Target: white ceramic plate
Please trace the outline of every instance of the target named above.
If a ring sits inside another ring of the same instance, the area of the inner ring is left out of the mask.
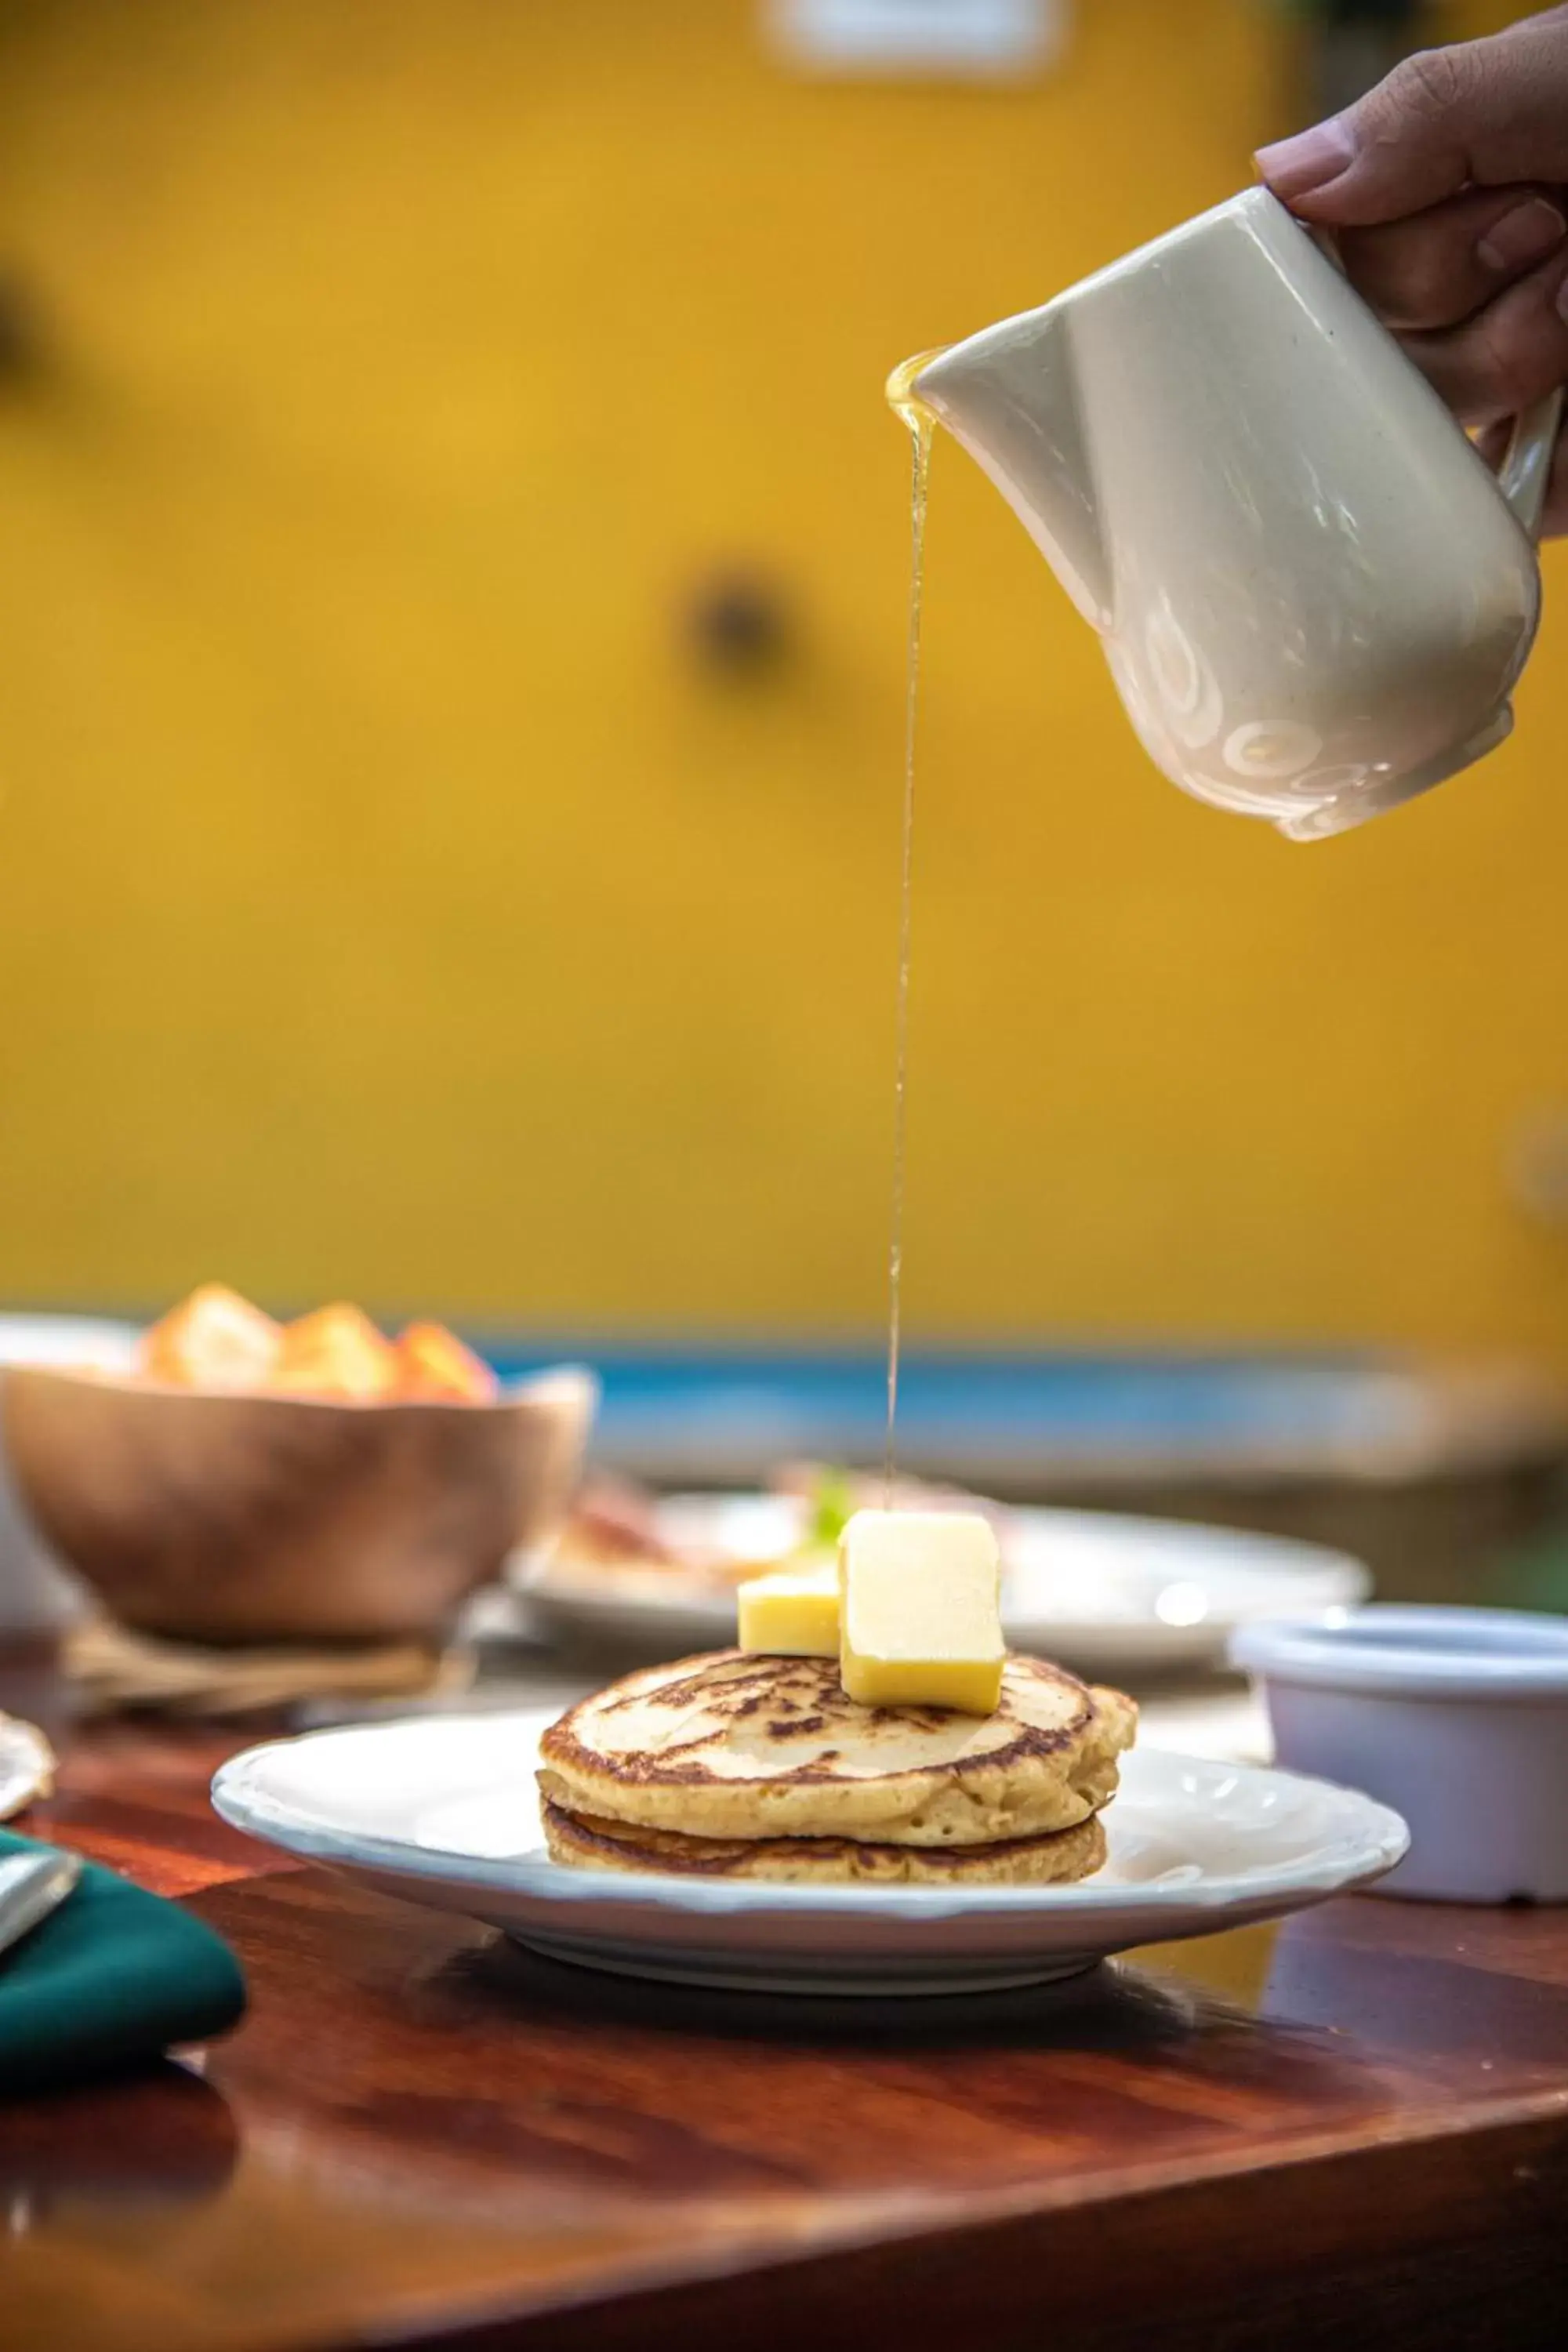
[[[42,1732],[26,1720],[0,1714],[0,1822],[10,1819],[38,1799],[51,1793],[57,1759]]]
[[[214,1780],[214,1805],[233,1826],[408,1900],[483,1919],[544,1956],[616,1974],[739,1990],[899,1995],[998,1990],[1071,1975],[1118,1951],[1280,1916],[1382,1875],[1401,1858],[1408,1839],[1400,1817],[1363,1797],[1302,1777],[1148,1751],[1126,1758],[1121,1792],[1106,1815],[1110,1860],[1095,1878],[1071,1887],[956,1889],[795,1886],[604,1874],[552,1864],[542,1844],[532,1770],[546,1711],[326,1731],[252,1748],[226,1764]]]
[[[1365,1568],[1341,1553],[1279,1537],[1111,1514],[1018,1508],[1003,1515],[1005,1629],[1012,1647],[1051,1655],[1072,1669],[1098,1676],[1185,1675],[1222,1666],[1232,1633],[1262,1618],[1309,1615],[1357,1604],[1372,1589]],[[729,1593],[681,1570],[561,1568],[545,1561],[527,1577],[531,1612],[545,1636],[651,1661],[726,1645],[734,1639],[734,1602]],[[657,1507],[658,1531],[672,1547],[764,1570],[800,1541],[805,1507],[784,1496],[670,1496]]]
[[[26,1633],[57,1630],[81,1614],[86,1604],[81,1586],[43,1542],[16,1494],[4,1461],[0,1459],[0,1631]],[[26,1316],[0,1313],[0,1368],[11,1363],[121,1371],[133,1364],[140,1334],[135,1325],[70,1316]]]
[[[127,1370],[134,1362],[142,1328],[132,1323],[67,1315],[33,1316],[0,1313],[0,1362],[114,1371]]]

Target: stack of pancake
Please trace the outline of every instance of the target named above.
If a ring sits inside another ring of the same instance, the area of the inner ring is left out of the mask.
[[[804,1882],[1062,1884],[1089,1876],[1106,1858],[1100,1814],[1117,1789],[1117,1756],[1132,1741],[1137,1711],[1119,1692],[1087,1686],[1044,1660],[1010,1656],[996,1713],[980,1717],[929,1707],[868,1707],[845,1696],[837,1660],[725,1652],[636,1672],[569,1711],[542,1738],[539,1778],[547,1844],[555,1861],[611,1870]]]

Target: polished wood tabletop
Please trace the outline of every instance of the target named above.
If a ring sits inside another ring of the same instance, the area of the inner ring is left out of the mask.
[[[1357,1897],[1283,1924],[1153,1952],[1053,1991],[890,2004],[682,1993],[601,1979],[532,1959],[488,1930],[365,1894],[227,1830],[206,1807],[207,1777],[236,1738],[124,1723],[71,1736],[43,1675],[0,1696],[51,1721],[65,1755],[58,1793],[26,1824],[188,1903],[236,1944],[250,1977],[252,2011],[233,2038],[136,2078],[0,2107],[0,2345],[34,2352],[147,2352],[427,2344],[629,2351],[668,2341],[766,2352],[915,2346],[1241,2352],[1302,2345],[1494,2347],[1561,2343],[1568,2314],[1568,1911],[1462,1911]]]

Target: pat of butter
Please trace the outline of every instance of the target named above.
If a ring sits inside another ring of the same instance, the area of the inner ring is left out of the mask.
[[[994,1712],[999,1703],[1005,1652],[1000,1616],[1000,1558],[994,1531],[984,1517],[967,1513],[867,1510],[851,1517],[840,1539],[841,1680],[850,1699],[868,1706],[933,1706],[982,1716]]]
[[[832,1564],[823,1568],[774,1572],[742,1584],[738,1595],[739,1646],[744,1652],[763,1654],[837,1657],[840,1649],[838,1574]]]

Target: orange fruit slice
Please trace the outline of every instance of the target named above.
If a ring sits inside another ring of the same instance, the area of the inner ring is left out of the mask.
[[[343,1402],[377,1402],[392,1397],[399,1385],[398,1353],[357,1307],[340,1302],[308,1315],[285,1327],[268,1385],[272,1392]]]
[[[490,1368],[444,1326],[432,1323],[414,1323],[403,1331],[396,1344],[399,1365],[399,1392],[404,1398],[479,1403],[494,1401],[499,1394],[499,1382]]]
[[[262,1389],[268,1386],[284,1334],[276,1321],[240,1296],[218,1284],[201,1286],[142,1336],[137,1368],[147,1378],[185,1387],[213,1390]]]

